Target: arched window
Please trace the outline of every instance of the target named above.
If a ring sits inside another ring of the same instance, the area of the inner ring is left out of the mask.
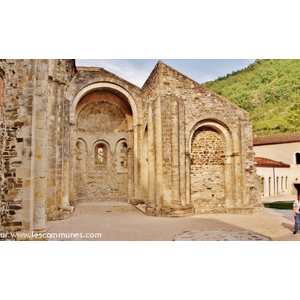
[[[100,167],[105,168],[108,166],[108,155],[109,151],[108,150],[108,146],[104,143],[100,143],[95,146],[94,155],[95,163],[96,167]]]
[[[261,193],[264,194],[264,189],[265,191],[264,186],[264,177],[262,177],[261,180]]]
[[[279,178],[277,175],[276,180],[276,195],[280,194],[279,193]]]
[[[296,153],[296,164],[300,164],[300,153]]]
[[[288,188],[288,177],[286,175],[285,182],[285,186],[287,190]]]
[[[284,188],[284,178],[282,175],[281,180],[281,190],[285,189]]]
[[[271,178],[270,176],[268,180],[269,192],[269,196],[271,196]]]

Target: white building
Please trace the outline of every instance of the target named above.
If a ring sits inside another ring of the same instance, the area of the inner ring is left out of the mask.
[[[262,197],[266,197],[284,195],[297,195],[300,191],[300,132],[283,134],[261,137],[254,137],[254,150],[256,158],[257,175],[261,176],[261,189]]]

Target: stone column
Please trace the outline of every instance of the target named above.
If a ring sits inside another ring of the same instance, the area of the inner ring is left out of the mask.
[[[141,199],[143,198],[142,185],[142,159],[141,159],[143,155],[142,152],[143,130],[142,125],[141,126],[142,121],[138,119],[138,123],[135,128],[136,134],[134,134],[134,140],[136,136],[136,141],[135,139],[133,144],[137,146],[133,148],[138,152],[133,152],[134,160],[136,160],[136,170],[134,170],[134,177],[133,181],[134,185],[134,197],[137,199]]]
[[[156,170],[156,206],[160,207],[161,209],[163,202],[163,168],[162,164],[163,158],[162,151],[162,129],[161,108],[161,101],[159,97],[155,102],[154,112],[155,134],[155,139],[156,167],[155,172]]]
[[[179,102],[179,109],[178,107],[179,113],[179,171],[180,169],[179,180],[180,184],[179,189],[179,201],[183,207],[186,205],[186,159],[185,154],[186,150],[185,146],[186,146],[185,125],[185,111],[184,102],[180,101],[182,102]]]
[[[237,172],[235,173],[239,174],[237,182],[237,185],[239,185],[239,194],[236,194],[236,205],[239,206],[243,205],[245,202],[247,191],[245,184],[245,167],[246,169],[245,160],[245,154],[243,148],[243,137],[245,130],[243,122],[239,122],[238,131],[238,139],[236,142],[237,146],[237,151],[239,154],[239,160],[237,160],[237,164],[236,166]]]
[[[134,180],[135,180],[134,171],[135,173],[135,167],[134,142],[134,137],[135,133],[133,132],[129,132],[128,139],[128,151],[127,155],[128,165],[128,196],[129,198],[133,198],[136,190],[137,190]]]
[[[57,186],[56,179],[56,146],[57,140],[56,136],[57,118],[57,83],[51,80],[49,84],[49,94],[47,106],[47,119],[48,141],[48,146],[47,169],[48,174],[47,179],[47,210],[46,208],[47,215],[47,219],[50,220],[56,219],[54,215],[57,211],[56,210],[56,190]]]
[[[56,208],[58,209],[59,213],[58,218],[60,219],[61,218],[62,210],[62,171],[63,139],[63,101],[64,89],[64,85],[60,84],[58,84],[57,95],[56,94],[57,100],[57,116],[55,132],[56,134],[56,176]]]
[[[179,123],[178,116],[178,102],[178,100],[171,101],[171,143],[172,151],[171,149],[172,171],[172,205],[178,205],[179,203],[179,126],[178,121]]]
[[[233,190],[234,182],[232,176],[232,156],[230,155],[226,155],[225,158],[224,172],[225,188],[225,194],[224,192],[225,198],[225,206],[228,207],[232,207],[233,205],[232,188]]]
[[[187,152],[185,154],[185,169],[186,183],[185,187],[186,197],[186,205],[189,205],[191,201],[191,169],[190,171],[191,165],[191,159],[190,154],[191,153]]]
[[[33,107],[33,122],[32,126],[33,134],[33,152],[34,162],[33,166],[34,204],[34,216],[33,227],[34,231],[44,231],[46,219],[45,214],[47,191],[47,146],[48,138],[46,117],[47,111],[47,103],[48,97],[47,93],[48,83],[48,64],[47,60],[39,60],[35,62],[36,66],[35,71],[36,76],[34,92]]]
[[[138,155],[139,148],[138,141],[139,141],[138,136],[138,128],[137,124],[133,124],[133,142],[132,140],[133,150],[132,156],[133,164],[133,176],[132,185],[133,183],[132,189],[132,193],[131,191],[132,196],[138,197],[139,186],[138,159],[139,156]]]
[[[75,182],[75,176],[76,156],[76,135],[75,124],[70,124],[70,163],[69,176],[70,180],[69,185],[70,190],[69,195],[69,199],[70,205],[74,206],[75,202],[75,196],[74,192]]]
[[[240,171],[241,173],[241,158],[239,154],[240,153],[234,153],[233,160],[232,170],[233,184],[234,184],[232,190],[233,188],[232,194],[233,192],[233,199],[236,199],[234,204],[239,207],[242,203],[242,197],[243,199],[242,190],[243,183],[242,181]]]
[[[62,197],[63,207],[69,207],[70,205],[69,201],[70,185],[70,162],[72,158],[71,159],[70,152],[70,142],[69,109],[69,104],[67,99],[63,99],[63,113],[64,111],[63,120],[64,118],[63,127],[63,158],[62,189]]]
[[[149,197],[148,195],[149,200],[148,204],[149,206],[154,208],[155,206],[156,189],[155,184],[155,179],[156,175],[155,171],[155,154],[154,141],[155,143],[154,137],[154,133],[153,114],[151,104],[150,104],[148,108],[148,173],[148,181],[149,181],[148,185]]]

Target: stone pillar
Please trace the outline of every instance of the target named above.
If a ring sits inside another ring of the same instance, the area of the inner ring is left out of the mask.
[[[149,194],[148,199],[148,206],[153,207],[153,209],[156,205],[155,200],[156,194],[155,179],[156,175],[155,164],[155,154],[154,141],[155,143],[154,137],[154,133],[153,114],[151,104],[150,104],[148,108],[148,183],[148,190]]]
[[[46,117],[47,111],[47,106],[48,72],[48,64],[47,60],[39,60],[35,62],[35,71],[36,77],[34,90],[33,109],[33,121],[32,125],[33,135],[33,166],[34,206],[34,212],[33,229],[36,231],[44,231],[46,219],[45,214],[47,191],[47,146],[48,138]]]
[[[162,151],[162,129],[161,108],[161,101],[159,97],[155,102],[154,112],[155,134],[155,140],[156,166],[155,170],[156,172],[156,206],[160,208],[162,207],[163,203],[163,168],[162,164],[163,158]]]
[[[142,157],[141,167],[141,171],[140,176],[141,176],[141,180],[140,182],[142,191],[141,192],[142,199],[147,203],[148,199],[148,183],[149,185],[148,178],[148,133],[148,129],[145,128],[145,129],[142,140],[142,145],[143,145],[141,157]]]
[[[185,111],[184,102],[179,102],[179,109],[178,107],[179,113],[179,171],[180,169],[179,180],[180,184],[179,189],[179,202],[180,202],[182,206],[186,205],[186,153],[185,155],[186,151],[185,145],[186,146],[185,125]]]
[[[245,171],[246,166],[245,163],[246,156],[243,149],[243,143],[244,133],[246,130],[243,123],[239,121],[238,132],[238,136],[237,147],[239,155],[238,165],[236,166],[237,170],[236,174],[239,174],[239,179],[237,182],[238,186],[239,184],[240,193],[236,195],[236,206],[241,206],[245,203],[245,199],[247,199],[247,189],[245,185],[246,180]]]
[[[57,95],[56,94],[57,100],[57,118],[55,131],[56,135],[56,190],[56,207],[59,212],[58,218],[61,219],[62,209],[62,169],[63,141],[63,103],[64,89],[64,85],[60,84],[58,84]]]
[[[171,102],[171,143],[172,151],[171,149],[172,171],[172,205],[179,205],[179,151],[179,126],[178,121],[179,123],[178,114],[178,104],[177,100]]]
[[[138,173],[139,167],[139,163],[138,158],[139,150],[139,146],[138,141],[140,141],[138,138],[138,128],[137,124],[133,124],[133,138],[132,142],[133,148],[132,158],[133,162],[133,174],[132,185],[133,185],[131,189],[132,189],[131,193],[132,197],[138,197],[139,195],[140,184],[139,177],[139,171]]]
[[[133,133],[129,132],[128,139],[128,159],[127,157],[128,165],[128,196],[129,198],[133,198],[135,193],[136,190],[137,192],[137,188],[135,185],[135,181],[134,183],[135,178],[134,174],[136,165],[135,166],[134,143],[134,139],[133,135],[135,135],[133,131]],[[134,131],[136,130],[135,128]]]
[[[63,113],[64,111],[63,120],[64,118],[63,127],[63,150],[62,148],[63,154],[63,163],[62,184],[62,196],[63,208],[71,206],[70,205],[69,201],[70,185],[70,162],[72,158],[71,159],[70,152],[70,142],[69,109],[69,105],[68,100],[64,98],[63,101]]]
[[[233,184],[233,192],[232,190],[233,195],[233,199],[236,199],[234,204],[239,207],[242,203],[242,197],[243,199],[242,190],[243,183],[242,181],[240,171],[241,173],[241,158],[239,154],[240,153],[234,153],[233,160],[232,170]]]
[[[190,171],[191,165],[191,160],[190,153],[188,152],[186,153],[185,154],[185,163],[186,183],[185,187],[186,197],[186,205],[189,205],[191,202],[191,169]]]
[[[56,179],[56,146],[57,140],[56,136],[57,118],[57,83],[50,80],[49,87],[49,91],[47,115],[48,144],[48,153],[47,170],[48,174],[47,179],[47,219],[50,220],[57,219],[53,214],[57,213],[56,208],[56,190],[57,186]]]
[[[76,135],[75,124],[70,124],[70,163],[69,176],[70,180],[69,185],[70,190],[69,195],[69,199],[70,205],[74,206],[75,204],[74,186],[75,182],[75,176],[76,156]]]
[[[232,156],[230,155],[226,155],[225,158],[224,163],[225,163],[224,167],[224,171],[225,189],[225,194],[224,192],[225,198],[225,206],[228,207],[232,207],[233,205],[233,200],[232,193],[234,185],[234,182],[232,176]]]

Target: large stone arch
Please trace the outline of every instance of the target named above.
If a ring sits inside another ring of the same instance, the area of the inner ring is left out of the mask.
[[[117,84],[109,82],[97,82],[83,87],[75,96],[70,107],[71,139],[71,149],[74,148],[74,139],[79,137],[77,126],[80,120],[80,115],[87,109],[88,105],[106,105],[111,110],[119,111],[124,113],[124,122],[126,129],[123,127],[120,134],[118,130],[113,134],[107,134],[98,136],[94,133],[94,137],[87,140],[89,157],[94,174],[100,173],[94,176],[96,181],[91,174],[87,175],[87,181],[90,180],[89,184],[94,187],[94,198],[87,201],[96,201],[97,195],[102,194],[102,201],[106,196],[108,199],[113,198],[124,200],[129,200],[134,196],[138,170],[137,155],[138,145],[137,124],[138,116],[136,103],[132,95],[124,88]],[[107,148],[110,152],[110,161],[106,164],[107,168],[99,165],[95,165],[95,143],[102,139],[111,146]],[[128,144],[128,163],[129,161],[128,171],[124,168],[120,171],[118,156],[116,145],[120,139],[126,142],[126,148]],[[98,94],[111,94],[112,98],[108,101],[109,105],[103,100],[99,101],[91,100],[86,101],[89,97]],[[105,189],[100,179],[109,175],[109,171],[116,169],[116,174],[112,175],[111,186]],[[126,189],[120,187],[122,182],[127,182],[128,179],[128,185]],[[73,201],[79,201],[76,197],[76,193],[72,193]],[[74,175],[72,185],[75,188]],[[119,183],[119,185],[113,185],[114,181]],[[111,121],[114,123],[115,121],[112,117]],[[89,110],[93,111],[93,107]],[[98,125],[101,126],[101,121]],[[102,177],[101,172],[104,174]],[[103,133],[103,127],[101,132]]]
[[[208,119],[197,122],[190,131],[188,145],[189,153],[191,158],[189,179],[190,183],[190,193],[191,201],[195,208],[195,213],[216,212],[221,212],[233,205],[232,186],[235,167],[232,159],[233,153],[233,143],[232,134],[228,127],[219,120],[212,119]]]
[[[94,91],[107,89],[110,90],[117,91],[123,95],[127,100],[131,108],[133,117],[133,126],[137,126],[137,116],[138,118],[137,107],[135,101],[132,95],[124,88],[114,83],[108,82],[97,82],[86,86],[79,91],[75,97],[71,105],[70,114],[70,122],[71,124],[75,124],[76,113],[75,115],[76,108],[81,99],[86,95]]]

